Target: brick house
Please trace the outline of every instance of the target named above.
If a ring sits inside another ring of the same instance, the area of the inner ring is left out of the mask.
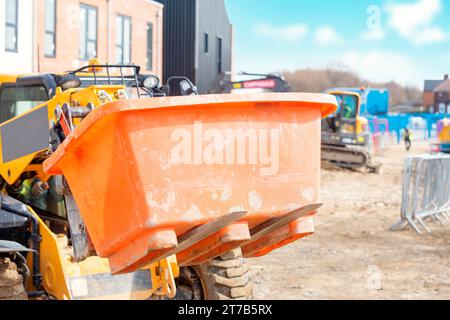
[[[0,56],[6,48],[9,59],[14,59],[18,61],[17,65],[9,69],[3,61],[0,65],[0,72],[60,72],[75,69],[86,64],[90,58],[97,57],[100,62],[107,63],[134,63],[140,65],[144,73],[151,73],[162,76],[163,5],[155,1],[148,0],[0,0],[0,4],[2,17],[11,17],[5,20],[0,18],[0,32],[3,39],[0,43],[8,44],[14,49],[13,44],[18,43],[15,47],[15,51],[5,47],[0,47]],[[28,67],[19,69],[20,65]]]
[[[445,75],[443,80],[426,80],[424,86],[423,103],[428,112],[433,113],[450,113],[450,80],[448,75]]]

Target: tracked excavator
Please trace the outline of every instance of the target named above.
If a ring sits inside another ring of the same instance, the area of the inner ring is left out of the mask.
[[[360,94],[352,91],[335,90],[326,91],[337,98],[339,108],[337,112],[322,120],[322,160],[342,168],[359,170],[362,169],[375,173],[379,173],[381,165],[374,162],[369,146],[371,136],[369,131],[368,120],[361,116],[362,111],[361,104],[362,103]],[[251,92],[255,91],[274,92],[292,92],[293,90],[281,75],[277,74],[262,74],[241,72],[237,75],[253,78],[249,80],[237,81],[226,80],[226,75],[223,74],[215,92],[228,93]]]
[[[250,79],[238,81],[230,80],[231,74],[222,73],[218,78],[210,93],[231,93],[254,92],[292,92],[292,89],[281,74],[276,73],[268,74],[242,72],[235,74],[238,76]]]
[[[371,135],[369,129],[368,120],[360,115],[361,111],[361,98],[358,93],[346,91],[333,91],[326,92],[336,97],[338,108],[337,112],[330,115],[322,120],[322,160],[342,168],[351,169],[366,169],[374,173],[379,173],[382,164],[375,163],[369,148]]]
[[[138,65],[104,65],[92,60],[89,65],[74,71],[60,74],[0,75],[0,299],[47,299],[76,300],[101,299],[181,299],[186,300],[251,299],[252,288],[244,258],[259,257],[312,234],[314,230],[313,216],[319,209],[320,180],[320,119],[336,111],[335,97],[323,94],[256,94],[199,96],[189,79],[175,76],[182,96],[172,96],[170,83],[163,85],[156,76],[141,74]]]

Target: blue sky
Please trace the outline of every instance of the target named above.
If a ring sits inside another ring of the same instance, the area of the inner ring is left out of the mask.
[[[225,0],[231,21],[234,26],[234,71],[269,72],[307,68],[345,67],[372,81],[393,81],[422,87],[424,79],[440,79],[446,73],[450,73],[450,1],[438,0],[315,0]]]

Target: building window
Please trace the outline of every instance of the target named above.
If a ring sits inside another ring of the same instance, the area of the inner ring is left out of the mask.
[[[207,54],[209,53],[209,35],[208,33],[204,33],[204,53]]]
[[[81,28],[80,33],[80,59],[87,60],[97,57],[97,8],[83,4],[80,4],[80,24]]]
[[[56,57],[56,0],[46,0],[45,5],[45,57]]]
[[[217,40],[217,73],[220,74],[222,73],[222,38],[218,37]]]
[[[5,51],[12,52],[18,52],[18,0],[5,0]]]
[[[153,25],[150,23],[148,23],[147,26],[147,70],[152,70],[153,68]]]
[[[126,16],[118,15],[116,19],[116,59],[117,63],[123,64],[127,64],[131,63],[131,18]]]

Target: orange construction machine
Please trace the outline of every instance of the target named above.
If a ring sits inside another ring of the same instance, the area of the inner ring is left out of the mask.
[[[170,86],[160,84],[156,76],[140,74],[139,67],[132,65],[99,65],[94,62],[88,66],[63,75],[46,74],[0,77],[0,148],[1,202],[0,225],[0,298],[115,299],[145,299],[162,296],[181,299],[251,298],[251,287],[243,259],[261,256],[315,232],[312,216],[319,210],[321,138],[321,119],[336,111],[336,98],[323,94],[287,94],[197,95],[196,89],[188,79],[178,78],[182,96],[172,98]]]

